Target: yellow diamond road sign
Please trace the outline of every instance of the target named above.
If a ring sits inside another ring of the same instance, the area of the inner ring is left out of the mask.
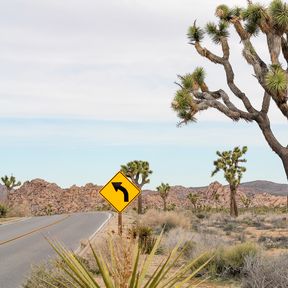
[[[100,190],[100,194],[119,212],[122,212],[140,193],[140,189],[127,178],[126,177],[123,173],[119,172]]]

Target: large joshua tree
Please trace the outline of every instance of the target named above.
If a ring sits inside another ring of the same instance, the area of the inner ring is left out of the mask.
[[[140,161],[137,160],[129,162],[125,165],[121,165],[121,171],[136,185],[141,189],[142,189],[144,185],[150,182],[149,175],[153,173],[152,172],[149,167],[149,162],[145,161]],[[141,192],[138,197],[138,214],[142,214],[143,213],[142,204],[142,197]]]
[[[243,176],[243,174],[247,169],[240,164],[247,162],[245,158],[241,158],[248,150],[246,146],[241,149],[238,147],[234,148],[233,151],[229,151],[219,152],[218,150],[216,154],[220,157],[214,162],[215,169],[212,173],[212,177],[217,173],[222,170],[224,172],[224,176],[226,180],[229,184],[230,190],[230,215],[234,217],[238,217],[238,209],[236,200],[236,196],[237,190]]]
[[[274,102],[284,117],[288,118],[288,105],[287,101],[288,79],[288,5],[280,0],[273,0],[268,7],[248,1],[246,8],[237,8],[231,9],[225,5],[218,6],[215,13],[219,20],[217,24],[209,22],[204,29],[200,28],[195,21],[193,26],[189,28],[188,36],[192,44],[200,55],[214,63],[222,66],[226,75],[226,80],[230,91],[219,90],[211,92],[205,81],[205,73],[203,68],[196,68],[193,73],[179,76],[179,88],[172,103],[173,109],[177,112],[182,124],[195,121],[195,116],[198,112],[212,108],[216,109],[234,121],[243,120],[247,122],[256,122],[270,147],[281,158],[288,179],[288,147],[277,139],[271,128],[268,114],[271,101]],[[251,95],[247,95],[241,87],[235,82],[234,69],[230,62],[229,29],[232,25],[239,37],[242,48],[242,55],[253,70],[253,75],[257,80],[263,92],[261,109],[256,109],[251,102]],[[252,39],[261,33],[265,36],[270,57],[270,61],[264,61],[257,52],[252,43]],[[214,43],[221,46],[222,55],[217,55],[201,45],[205,34],[209,35]],[[236,106],[232,98],[242,101],[243,109]],[[286,60],[281,64],[280,59]]]
[[[163,202],[163,210],[166,211],[167,211],[167,199],[169,195],[169,192],[171,188],[169,184],[168,183],[164,184],[166,183],[161,183],[161,185],[157,187],[156,188],[159,193],[161,198],[162,198]]]

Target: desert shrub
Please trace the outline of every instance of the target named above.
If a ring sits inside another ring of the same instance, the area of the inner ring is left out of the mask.
[[[7,216],[8,211],[8,207],[4,204],[0,204],[0,218],[3,218]]]
[[[215,256],[203,272],[214,278],[225,278],[223,279],[239,278],[244,269],[245,261],[246,257],[250,256],[254,256],[258,255],[259,251],[260,251],[257,245],[253,243],[248,242],[229,246],[222,246],[215,249],[214,252],[210,248],[208,255],[205,256],[209,258],[215,252]],[[201,263],[196,263],[196,265],[201,265]],[[201,261],[205,261],[205,259],[201,259]]]
[[[140,225],[145,225],[151,227],[156,233],[160,233],[164,227],[164,232],[167,232],[172,229],[178,227],[180,227],[188,230],[191,226],[191,221],[189,217],[185,212],[173,211],[166,211],[148,210],[146,214],[142,215],[142,216],[139,222]]]
[[[22,287],[27,288],[37,288],[41,287],[42,288],[51,287],[51,285],[45,283],[45,281],[50,281],[53,286],[54,284],[54,287],[62,287],[58,282],[58,281],[62,281],[67,285],[69,284],[65,279],[63,276],[63,272],[59,269],[57,263],[53,261],[53,264],[52,262],[48,262],[37,266],[33,266],[29,276],[26,281],[27,282],[22,285]],[[76,284],[75,281],[74,284]]]
[[[210,273],[214,276],[218,276],[226,278],[236,277],[240,275],[244,267],[245,258],[249,256],[254,256],[259,253],[259,249],[256,244],[249,242],[238,244],[228,247],[222,247],[217,249],[215,258],[209,266]]]
[[[258,240],[258,242],[262,244],[265,248],[269,249],[276,248],[288,248],[288,237],[286,236],[274,236],[276,237],[270,236],[260,236]]]
[[[272,226],[272,228],[276,228],[279,229],[283,228],[287,228],[288,222],[288,215],[280,214],[281,215],[274,214],[270,214],[272,215],[267,215],[265,219],[265,222],[270,223]]]
[[[199,219],[205,219],[206,218],[206,214],[202,212],[200,212],[196,214],[196,217]]]
[[[151,227],[147,226],[137,225],[138,226],[134,226],[129,230],[129,234],[135,239],[137,238],[139,242],[139,245],[141,249],[141,252],[145,254],[149,254],[151,252],[156,241],[156,237],[153,236],[153,230]]]
[[[242,284],[241,288],[288,288],[288,275],[287,277],[288,269],[288,254],[284,255],[274,256],[265,257],[260,255],[256,256],[250,256],[245,258],[243,272]]]

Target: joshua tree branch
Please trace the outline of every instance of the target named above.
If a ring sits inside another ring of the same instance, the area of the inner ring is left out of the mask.
[[[223,37],[222,39],[221,37],[221,43],[223,54],[223,58],[220,57],[214,54],[207,49],[202,47],[200,43],[198,42],[195,43],[195,47],[197,51],[201,56],[205,57],[214,63],[219,64],[221,64],[224,68],[226,75],[227,83],[230,89],[234,94],[237,97],[242,100],[243,103],[248,112],[252,113],[256,112],[247,96],[243,93],[235,83],[234,81],[235,75],[232,67],[229,61],[230,51],[229,53],[230,49],[227,39]]]
[[[285,59],[287,63],[287,70],[288,68],[288,43],[287,41],[288,37],[286,33],[286,40],[284,36],[282,36],[281,40],[282,52]]]
[[[267,114],[269,110],[270,107],[271,97],[266,91],[263,98],[262,107],[262,108],[261,112]]]

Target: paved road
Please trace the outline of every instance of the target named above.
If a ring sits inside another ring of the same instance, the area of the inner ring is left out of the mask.
[[[109,219],[110,214],[105,212],[98,212],[96,213],[86,213],[67,215],[62,215],[35,217],[22,221],[6,225],[0,225],[0,288],[18,288],[29,273],[32,264],[37,264],[54,255],[53,251],[43,236],[44,235],[61,241],[68,247],[75,250],[79,247],[79,243],[81,239],[87,239]],[[32,233],[23,237],[4,243],[6,241],[28,233]],[[35,232],[30,232],[41,227],[47,227]]]

